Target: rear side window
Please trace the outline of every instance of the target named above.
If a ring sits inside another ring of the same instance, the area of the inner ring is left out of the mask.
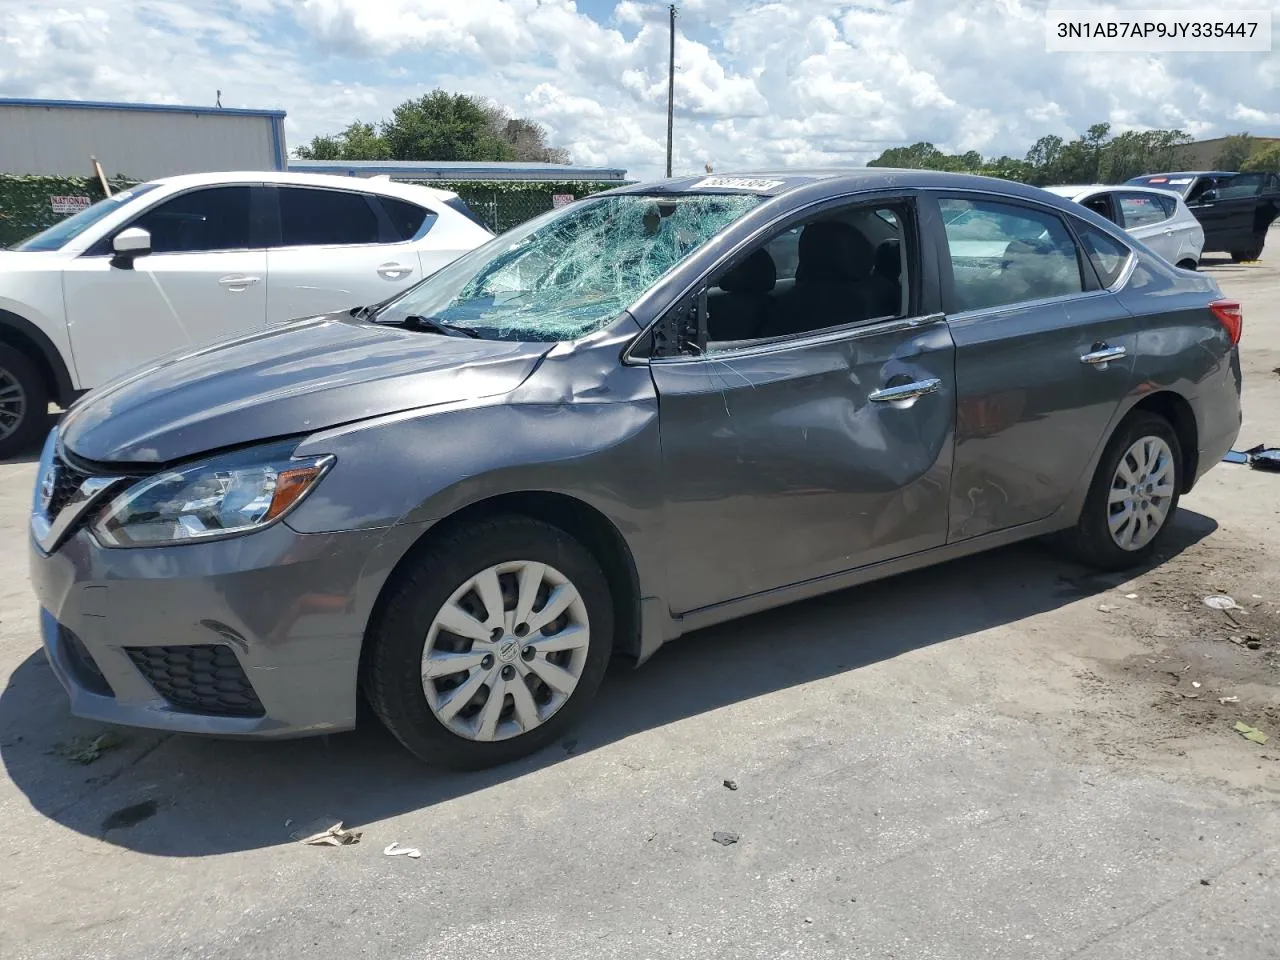
[[[379,220],[365,194],[337,190],[327,190],[281,186],[279,192],[282,246],[307,246],[372,244],[380,242]]]
[[[1086,223],[1076,221],[1077,233],[1087,256],[1095,269],[1103,287],[1109,287],[1116,282],[1122,273],[1130,255],[1130,250],[1123,244]]]
[[[380,202],[390,221],[394,238],[401,241],[416,239],[426,234],[430,229],[436,218],[436,214],[417,205],[397,198],[382,196],[375,199]]]
[[[1130,229],[1160,222],[1168,217],[1172,211],[1167,212],[1159,197],[1150,194],[1122,193],[1117,196],[1122,215],[1123,226]]]
[[[194,190],[161,203],[138,218],[130,225],[145,229],[151,234],[151,253],[204,252],[250,248],[250,186],[227,186]]]
[[[989,308],[1079,293],[1084,289],[1078,253],[1064,222],[1058,216],[1026,207],[994,201],[946,198],[939,201],[949,248],[957,310],[964,311]]]

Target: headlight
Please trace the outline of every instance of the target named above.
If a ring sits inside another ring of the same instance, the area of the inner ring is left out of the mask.
[[[294,459],[290,455],[297,443],[291,442],[243,450],[165,472],[141,480],[111,500],[93,523],[92,532],[104,545],[114,547],[152,546],[230,536],[262,528],[281,517],[305,497],[334,461],[332,455]]]

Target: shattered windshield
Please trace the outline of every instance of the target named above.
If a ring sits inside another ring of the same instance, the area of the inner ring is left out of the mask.
[[[470,253],[408,291],[376,314],[376,322],[404,322],[407,317],[420,317],[439,324],[469,328],[484,338],[529,341],[562,341],[575,339],[597,330],[623,312],[650,286],[713,236],[763,201],[761,196],[732,194],[667,196],[624,194],[587,199],[537,218]]]

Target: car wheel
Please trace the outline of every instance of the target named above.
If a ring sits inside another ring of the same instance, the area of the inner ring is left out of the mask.
[[[37,368],[23,353],[8,345],[0,344],[0,458],[7,458],[26,451],[35,445],[46,426],[49,400],[47,387]]]
[[[1230,255],[1233,262],[1237,263],[1255,261],[1259,260],[1261,256],[1263,248],[1263,243],[1258,243],[1257,245],[1240,251],[1232,251]]]
[[[1144,563],[1165,537],[1178,506],[1182,484],[1182,452],[1176,432],[1164,417],[1138,410],[1122,421],[1102,455],[1076,527],[1066,533],[1065,540],[1072,553],[1085,564],[1107,570],[1121,570]]]
[[[476,769],[504,763],[536,751],[563,735],[580,718],[599,686],[610,658],[613,636],[613,604],[607,580],[595,558],[580,542],[556,527],[525,517],[504,517],[465,525],[430,543],[400,571],[371,626],[362,678],[365,695],[382,722],[413,754],[430,763],[460,769]]]
[[[1197,270],[1198,266],[1198,261],[1191,259],[1184,259],[1177,264],[1177,267],[1188,270]]]

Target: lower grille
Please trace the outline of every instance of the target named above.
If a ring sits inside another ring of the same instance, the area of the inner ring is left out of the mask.
[[[126,653],[143,676],[172,707],[181,711],[206,715],[236,717],[261,717],[265,711],[233,650],[226,645],[160,646],[125,648]]]
[[[59,640],[65,654],[69,669],[76,681],[87,690],[98,695],[113,697],[115,693],[86,647],[77,635],[65,626],[58,625]]]

